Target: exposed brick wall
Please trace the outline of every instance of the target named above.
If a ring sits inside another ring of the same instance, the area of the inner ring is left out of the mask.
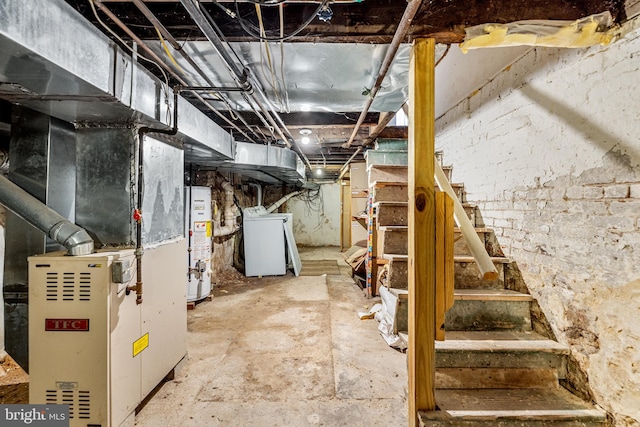
[[[636,29],[612,46],[578,50],[534,49],[500,74],[473,96],[456,106],[437,121],[436,149],[444,151],[444,163],[453,165],[453,182],[464,182],[468,201],[478,203],[480,221],[493,228],[505,254],[515,261],[530,292],[538,301],[557,339],[571,346],[572,356],[589,383],[579,385],[613,416],[617,425],[640,425],[640,330],[640,126],[640,31]]]

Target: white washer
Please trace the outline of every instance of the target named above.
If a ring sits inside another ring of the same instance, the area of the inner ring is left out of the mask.
[[[243,212],[245,265],[245,273],[247,277],[257,276],[284,275],[287,269],[287,258],[285,232],[286,223],[293,221],[293,215],[289,213],[266,213],[265,207],[246,208]]]

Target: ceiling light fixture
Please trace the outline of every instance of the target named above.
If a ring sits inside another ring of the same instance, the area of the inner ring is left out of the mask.
[[[302,136],[303,135],[301,139],[301,143],[305,145],[309,144],[310,142],[310,138],[309,136],[312,132],[312,130],[308,128],[303,128],[299,130],[299,132]]]

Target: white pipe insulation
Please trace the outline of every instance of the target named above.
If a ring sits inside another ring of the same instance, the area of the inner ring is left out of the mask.
[[[239,225],[236,225],[237,209],[234,203],[234,190],[232,184],[226,180],[222,185],[222,187],[225,192],[224,215],[223,213],[224,221],[224,225],[218,228],[214,228],[213,237],[219,237],[226,236],[234,233],[239,229]]]

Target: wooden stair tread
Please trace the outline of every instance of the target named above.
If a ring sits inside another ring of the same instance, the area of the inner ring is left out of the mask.
[[[519,292],[503,289],[456,289],[454,292],[454,300],[476,300],[509,301],[533,301],[531,295],[519,293]],[[402,298],[408,296],[408,290],[406,289],[390,288],[389,291],[396,296]]]
[[[382,257],[391,261],[394,261],[407,262],[408,258],[408,255],[404,254],[397,254],[383,253]]]
[[[533,297],[529,294],[525,294],[510,290],[504,289],[454,289],[454,300],[482,300],[505,301],[534,301]]]
[[[493,229],[492,228],[480,227],[476,227],[473,229],[477,232],[475,233],[489,233],[493,232]],[[461,233],[461,230],[457,227],[455,227],[454,230],[455,233]]]
[[[394,225],[388,225],[384,226],[380,226],[379,225],[378,230],[385,231],[408,231],[408,226]]]
[[[373,203],[373,206],[377,208],[381,206],[389,206],[389,207],[393,206],[402,207],[406,207],[408,206],[408,202],[390,202],[381,201]]]
[[[466,263],[470,263],[475,262],[475,260],[473,256],[463,256],[457,255],[455,256],[454,257],[454,262]],[[507,264],[511,263],[511,259],[504,257],[490,257],[491,261],[494,263],[498,263]]]
[[[408,230],[408,226],[380,226],[379,229],[382,230]],[[489,233],[493,232],[493,229],[489,228],[481,227],[475,227],[474,229],[476,233]],[[454,227],[454,233],[461,233],[460,229],[456,227],[455,229]],[[383,203],[405,203],[403,202],[382,202]],[[376,203],[380,203],[380,202],[376,202]]]
[[[382,170],[386,169],[390,170],[397,169],[407,169],[408,171],[408,165],[387,164],[372,164],[366,169],[369,171],[372,169],[378,169]]]
[[[453,417],[453,422],[465,420],[488,421],[497,421],[518,420],[522,421],[531,420],[549,421],[554,420],[578,420],[602,422],[606,417],[606,413],[572,394],[562,387],[555,388],[507,389],[458,389],[436,390],[436,401],[440,410],[431,412],[420,412],[421,421],[425,421],[425,425],[429,425],[428,420],[443,417]]]
[[[408,255],[404,254],[392,254],[386,253],[381,256],[392,261],[396,260],[401,261],[408,261]],[[475,262],[474,258],[471,256],[454,256],[454,262],[468,263]],[[491,260],[495,263],[501,263],[506,264],[511,263],[511,259],[504,257],[491,257]]]
[[[408,182],[406,181],[386,181],[376,180],[370,184],[370,187],[381,188],[379,187],[390,186],[408,186]]]
[[[445,341],[436,341],[436,351],[443,352],[459,351],[476,352],[539,352],[561,354],[569,354],[569,349],[565,346],[555,341],[546,338],[534,332],[527,331],[523,332],[507,331],[447,331]]]

